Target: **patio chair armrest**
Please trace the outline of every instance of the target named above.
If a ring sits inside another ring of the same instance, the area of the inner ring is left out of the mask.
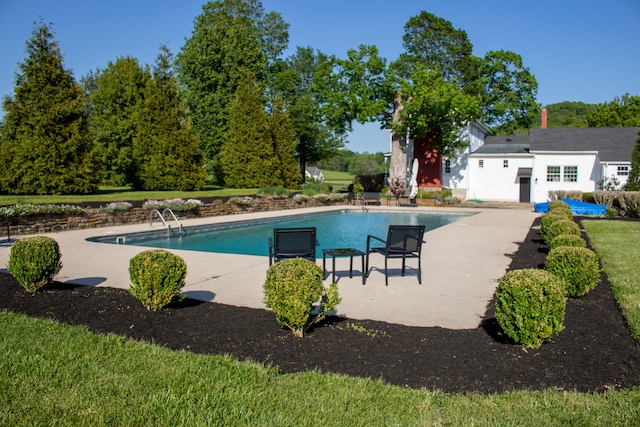
[[[373,239],[378,241],[386,245],[386,241],[376,236],[372,235],[368,235],[367,238],[367,252],[369,252],[370,244],[371,240]]]
[[[272,265],[273,261],[273,239],[270,237],[269,236],[268,243],[269,262],[269,265]]]

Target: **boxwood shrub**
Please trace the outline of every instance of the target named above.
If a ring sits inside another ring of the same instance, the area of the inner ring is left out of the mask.
[[[564,234],[555,237],[550,241],[548,245],[550,249],[552,249],[563,246],[581,247],[584,248],[586,247],[586,241],[582,237],[574,235],[568,234]]]
[[[149,310],[157,310],[171,303],[179,294],[184,285],[187,270],[185,261],[180,257],[165,250],[155,249],[142,252],[130,259],[129,271],[131,282],[129,292]]]
[[[572,215],[571,209],[569,205],[565,202],[561,200],[554,200],[550,202],[549,203],[548,208],[548,212],[559,211],[563,212],[567,212]]]
[[[579,247],[560,246],[551,250],[547,256],[545,266],[546,270],[565,280],[566,292],[567,296],[572,297],[580,297],[584,295],[595,287],[599,281],[600,277],[600,272],[599,263],[595,252],[587,248]]]
[[[528,348],[537,348],[564,329],[563,325],[567,298],[565,294],[565,288],[562,279],[547,271],[538,269],[524,269],[507,272],[500,280],[496,293],[496,320],[506,335],[516,343]]]
[[[19,239],[11,247],[7,264],[7,267],[11,275],[31,294],[35,294],[37,290],[50,283],[62,267],[61,259],[61,255],[58,243],[52,238],[44,236],[31,236]]]
[[[312,324],[317,323],[324,319],[327,313],[334,310],[341,300],[338,293],[337,285],[333,284],[327,289],[323,284],[323,269],[311,261],[300,258],[286,259],[274,264],[268,269],[266,280],[263,286],[266,306],[272,309],[276,316],[276,321],[280,324],[289,328],[298,337],[303,337],[305,332]]]
[[[566,234],[580,236],[581,232],[579,226],[574,221],[564,220],[559,220],[553,222],[546,227],[542,233],[542,237],[547,245],[557,236]]]

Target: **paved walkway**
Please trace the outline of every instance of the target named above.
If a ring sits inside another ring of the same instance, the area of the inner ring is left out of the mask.
[[[480,323],[500,277],[504,274],[510,262],[510,255],[516,252],[519,242],[523,242],[536,215],[529,206],[512,206],[508,208],[458,208],[445,211],[472,213],[476,214],[425,234],[426,243],[423,247],[423,284],[419,285],[411,267],[405,277],[399,275],[400,260],[390,260],[389,287],[384,284],[383,258],[379,255],[371,255],[370,266],[371,270],[366,285],[362,285],[360,260],[354,260],[354,278],[348,278],[349,258],[338,258],[336,262],[336,278],[342,300],[337,312],[353,319],[369,319],[414,326],[466,329],[476,328]],[[268,257],[175,250],[187,263],[188,272],[183,292],[186,296],[201,300],[246,307],[264,308],[262,287],[268,266]],[[57,240],[61,248],[63,267],[56,279],[65,282],[94,286],[129,288],[128,266],[131,256],[149,248],[88,242],[85,238],[102,235],[114,235],[149,230],[149,223],[45,234]],[[184,226],[287,215],[337,209],[333,207],[307,209],[184,220]],[[5,268],[11,244],[0,242],[0,266]],[[443,208],[403,208],[408,211],[445,212]],[[329,284],[332,276],[328,275],[324,283]],[[415,261],[408,260],[408,267],[415,265]]]

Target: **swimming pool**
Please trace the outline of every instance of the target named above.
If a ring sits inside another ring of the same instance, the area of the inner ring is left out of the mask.
[[[186,233],[181,236],[175,233],[167,237],[166,229],[155,231],[122,235],[93,237],[86,240],[104,243],[113,243],[158,248],[237,254],[268,256],[268,239],[273,236],[273,229],[277,227],[316,227],[318,244],[317,253],[321,257],[322,249],[348,247],[365,250],[367,234],[371,234],[385,239],[390,224],[407,225],[425,225],[425,232],[454,222],[474,214],[377,211],[367,211],[344,210],[331,212],[286,216],[259,220],[241,221],[189,227],[185,227]]]

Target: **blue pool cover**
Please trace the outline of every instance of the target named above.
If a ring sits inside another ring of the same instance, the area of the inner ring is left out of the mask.
[[[561,200],[569,205],[573,214],[580,215],[606,215],[606,206],[602,205],[574,200],[570,199],[562,198],[559,200]],[[544,213],[548,212],[549,201],[548,202],[540,203],[534,204],[534,208],[535,212],[539,212]]]

